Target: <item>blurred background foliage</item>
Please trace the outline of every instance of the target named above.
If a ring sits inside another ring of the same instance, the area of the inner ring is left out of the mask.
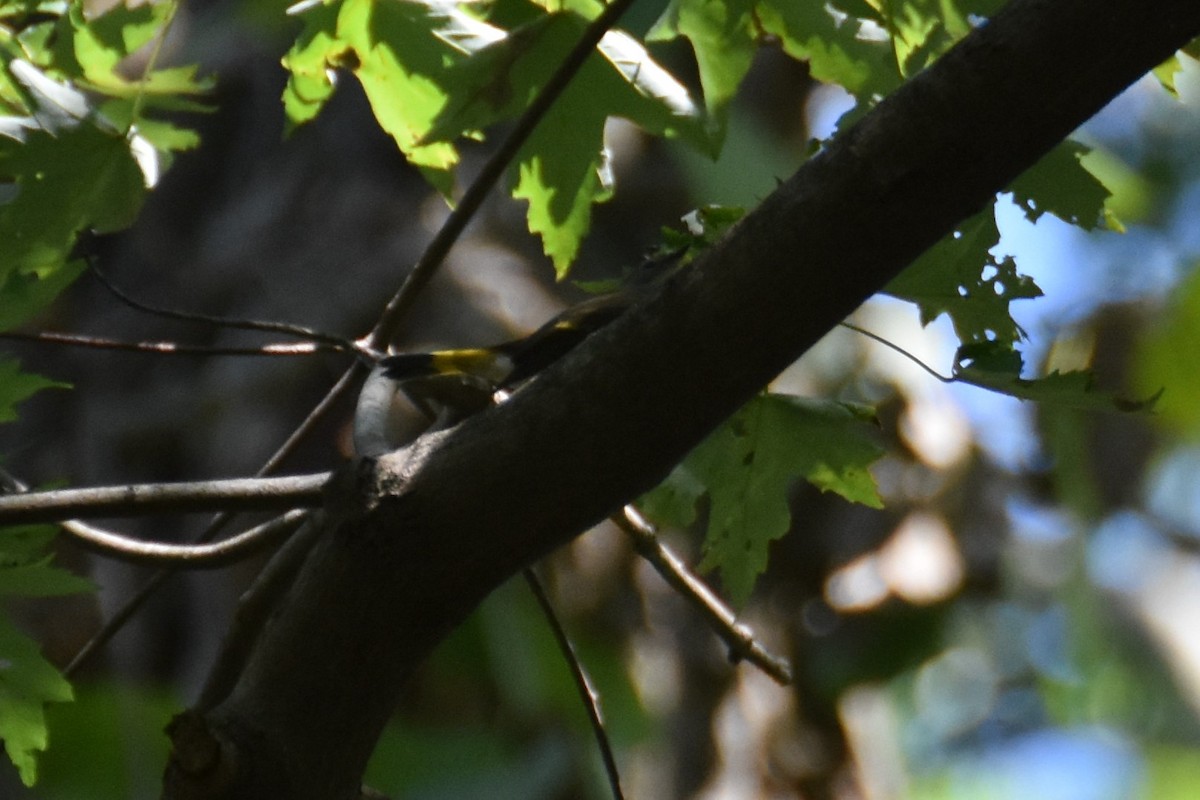
[[[730,664],[714,636],[609,527],[600,526],[539,566],[598,691],[630,798],[906,800],[1182,800],[1200,794],[1200,368],[1194,348],[1200,340],[1200,68],[1190,62],[1178,79],[1179,100],[1145,79],[1082,131],[1128,231],[1083,233],[1048,216],[1031,225],[1016,209],[1000,219],[1005,246],[1048,295],[1013,307],[1031,342],[1026,359],[1052,369],[1092,367],[1102,385],[1136,398],[1166,388],[1154,415],[1128,416],[1042,409],[967,387],[942,385],[895,353],[850,331],[837,330],[778,379],[775,389],[877,404],[891,451],[873,470],[887,508],[873,511],[797,484],[791,498],[795,528],[772,547],[770,566],[742,614],[766,643],[795,659],[796,686],[781,688],[749,666]],[[167,54],[217,76],[214,113],[194,120],[203,142],[168,172],[132,230],[102,241],[101,262],[120,285],[160,304],[221,314],[297,321],[350,335],[363,331],[447,210],[378,128],[357,84],[343,81],[324,115],[283,141],[281,58],[295,32],[276,1],[193,3],[181,10]],[[336,362],[183,359],[13,346],[25,364],[74,386],[26,404],[21,425],[0,431],[11,468],[30,479],[85,484],[250,473],[305,413],[339,369]],[[367,773],[370,786],[403,798],[605,798],[606,789],[573,685],[533,600],[517,582],[498,590],[413,679]],[[50,706],[52,738],[34,791],[0,768],[0,796],[55,799],[156,796],[167,743],[160,729],[194,694],[254,565],[177,578],[77,681],[76,702]],[[810,138],[827,134],[846,97],[811,80],[803,65],[763,48],[731,110],[726,146],[717,164],[616,121],[607,129],[618,193],[597,211],[575,278],[614,275],[689,209],[708,202],[752,206],[804,160]],[[406,347],[493,342],[533,327],[580,294],[554,277],[513,201],[491,200],[401,336]],[[59,560],[95,577],[100,596],[29,602],[16,610],[55,663],[63,664],[147,573],[91,558],[63,543]],[[38,326],[229,344],[240,334],[180,326],[132,313],[83,276]],[[923,329],[910,305],[877,299],[853,318],[948,374],[957,344],[943,319]],[[346,408],[288,466],[322,470],[346,454]],[[197,521],[157,519],[134,527],[157,538],[185,538]],[[677,75],[695,75],[686,47],[671,42],[655,52]],[[696,535],[670,530],[664,537],[694,564],[699,558]],[[627,27],[643,32],[659,11],[648,5],[633,11]],[[467,146],[462,170],[469,176],[486,151]]]

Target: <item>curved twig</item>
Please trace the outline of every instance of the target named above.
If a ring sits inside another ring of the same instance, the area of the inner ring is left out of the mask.
[[[220,542],[204,544],[177,544],[142,540],[110,532],[73,520],[60,523],[61,529],[74,541],[82,547],[105,557],[136,564],[158,566],[170,571],[213,569],[227,566],[250,557],[276,544],[294,532],[311,512],[307,510],[295,509]]]
[[[912,362],[934,378],[944,383],[953,383],[958,382],[957,378],[942,375],[915,355],[887,339],[855,324],[843,321],[839,325],[845,328],[858,333],[891,349]]]
[[[532,568],[524,568],[523,575],[527,584],[537,601],[570,670],[581,700],[586,710],[596,743],[601,755],[613,800],[623,800],[624,796],[620,784],[620,778],[613,750],[605,729],[599,706],[599,699],[549,599],[539,578]]]

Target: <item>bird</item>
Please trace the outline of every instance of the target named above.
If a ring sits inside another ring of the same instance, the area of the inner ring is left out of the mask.
[[[353,441],[357,455],[373,458],[407,445],[428,429],[448,427],[494,403],[497,397],[504,397],[576,347],[589,336],[610,323],[657,286],[681,264],[687,249],[683,247],[647,255],[616,291],[593,297],[563,311],[526,336],[487,347],[428,351],[385,356],[377,361],[361,389],[354,417]]]

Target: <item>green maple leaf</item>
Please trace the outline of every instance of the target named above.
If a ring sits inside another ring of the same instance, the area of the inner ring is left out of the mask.
[[[171,3],[144,4],[133,6],[117,3],[98,15],[85,14],[82,3],[74,2],[58,21],[52,49],[54,73],[105,97],[98,104],[98,117],[119,131],[134,130],[158,151],[163,162],[158,171],[166,168],[173,152],[194,148],[200,141],[195,132],[166,121],[145,116],[146,109],[176,112],[211,112],[212,106],[200,99],[215,86],[213,79],[198,77],[195,64],[153,70],[134,79],[126,78],[120,65],[162,31],[174,12]]]
[[[619,31],[610,30],[516,156],[513,196],[529,202],[528,222],[530,230],[539,235],[561,278],[572,261],[589,226],[591,206],[610,197],[613,185],[604,158],[604,126],[610,115],[627,118],[651,133],[680,137],[700,148],[712,147],[699,113],[683,85],[656,63],[637,40]],[[447,72],[460,91],[438,116],[427,140],[444,140],[518,116],[555,71],[584,32],[588,19],[573,13],[558,13],[534,20],[490,44]]]
[[[7,620],[0,618],[0,734],[8,755],[26,786],[33,786],[37,777],[36,753],[45,749],[49,741],[44,708],[47,703],[73,700],[72,688],[53,666],[42,657],[36,644],[14,628]]]
[[[381,126],[393,136],[401,150],[444,193],[450,192],[451,170],[459,158],[452,142],[460,136],[476,137],[489,125],[518,116],[555,71],[601,5],[580,1],[557,13],[540,16],[510,31],[486,23],[445,2],[346,0],[316,6],[305,12],[306,28],[284,61],[292,74],[283,99],[291,124],[300,124],[314,117],[332,93],[331,68],[349,68],[361,81]],[[562,275],[573,259],[590,220],[590,206],[607,198],[612,190],[604,160],[603,129],[608,116],[624,116],[652,133],[681,137],[697,146],[712,147],[686,89],[657,63],[635,39],[611,30],[516,156],[512,177],[513,195],[529,202],[528,222]]]
[[[304,26],[282,61],[289,74],[282,98],[289,131],[315,118],[335,91],[331,70],[346,47],[338,35],[338,19],[341,3],[320,3],[306,8],[300,17]]]
[[[706,494],[711,501],[701,569],[719,569],[722,581],[736,604],[745,602],[759,574],[766,568],[769,543],[785,534],[792,523],[786,493],[794,481],[803,478],[824,491],[832,491],[849,500],[878,508],[883,506],[867,467],[883,454],[871,416],[860,407],[771,393],[754,399],[699,445],[661,485],[638,502],[645,513],[657,522],[685,527],[694,521],[697,501]]]
[[[215,84],[211,79],[199,79],[195,65],[156,70],[130,81],[119,71],[120,63],[152,40],[161,30],[173,12],[171,4],[114,5],[99,16],[88,18],[81,3],[73,3],[60,24],[54,47],[56,68],[66,77],[76,80],[111,97],[133,98],[140,95],[146,105],[177,111],[208,111],[211,107],[193,98],[211,90]]]
[[[7,619],[0,617],[0,739],[4,740],[6,751],[26,786],[33,786],[37,776],[36,752],[46,749],[48,738],[44,709],[46,703],[72,700],[72,687],[40,654],[36,643],[14,628]],[[0,530],[0,596],[44,597],[95,590],[89,581],[50,565],[51,556],[45,553],[56,532],[51,526],[21,526]]]
[[[1106,213],[1106,204],[1112,193],[1082,164],[1081,159],[1091,152],[1091,148],[1074,141],[1066,141],[1061,143],[1013,182],[1010,188],[1014,200],[1025,212],[1029,220],[1035,222],[1045,213],[1050,213],[1067,222],[1089,231],[1102,226],[1120,230],[1120,223]]]
[[[503,36],[503,32],[465,13],[449,2],[409,2],[405,0],[339,0],[308,5],[300,15],[306,26],[282,62],[290,74],[282,99],[290,126],[294,127],[309,121],[318,114],[334,90],[333,73],[335,69],[348,69],[360,82],[382,129],[391,136],[402,153],[439,191],[448,196],[452,188],[451,170],[458,160],[457,150],[447,142],[425,143],[435,120],[457,90],[447,69],[487,43]]]
[[[757,46],[753,22],[755,0],[672,0],[666,11],[646,36],[646,41],[667,41],[683,35],[691,42],[696,59],[708,117],[707,128],[715,143],[720,143],[724,137],[729,105],[738,87],[751,66]]]
[[[82,271],[83,265],[69,257],[79,234],[87,229],[105,233],[129,226],[138,214],[148,185],[157,173],[157,161],[143,150],[137,158],[138,137],[126,137],[96,115],[87,97],[71,85],[54,80],[27,62],[15,59],[6,66],[21,87],[30,117],[0,117],[0,243],[0,293],[6,300],[0,307],[0,330],[19,324],[47,304]]]
[[[990,252],[999,242],[999,232],[995,222],[993,209],[989,209],[961,224],[954,234],[942,239],[884,288],[886,293],[918,305],[923,325],[944,313],[949,316],[960,339],[966,343],[993,341],[1008,345],[1023,338],[1024,333],[1011,316],[1009,305],[1013,300],[1035,298],[1043,294],[1033,280],[1017,271],[1015,262],[1009,257],[999,259]]]

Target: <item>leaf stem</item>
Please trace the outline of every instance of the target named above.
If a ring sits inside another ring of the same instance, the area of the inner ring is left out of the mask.
[[[933,377],[946,384],[958,382],[958,378],[942,375],[915,355],[896,344],[877,334],[851,323],[843,321],[839,325],[869,338],[891,349],[909,360]]]

